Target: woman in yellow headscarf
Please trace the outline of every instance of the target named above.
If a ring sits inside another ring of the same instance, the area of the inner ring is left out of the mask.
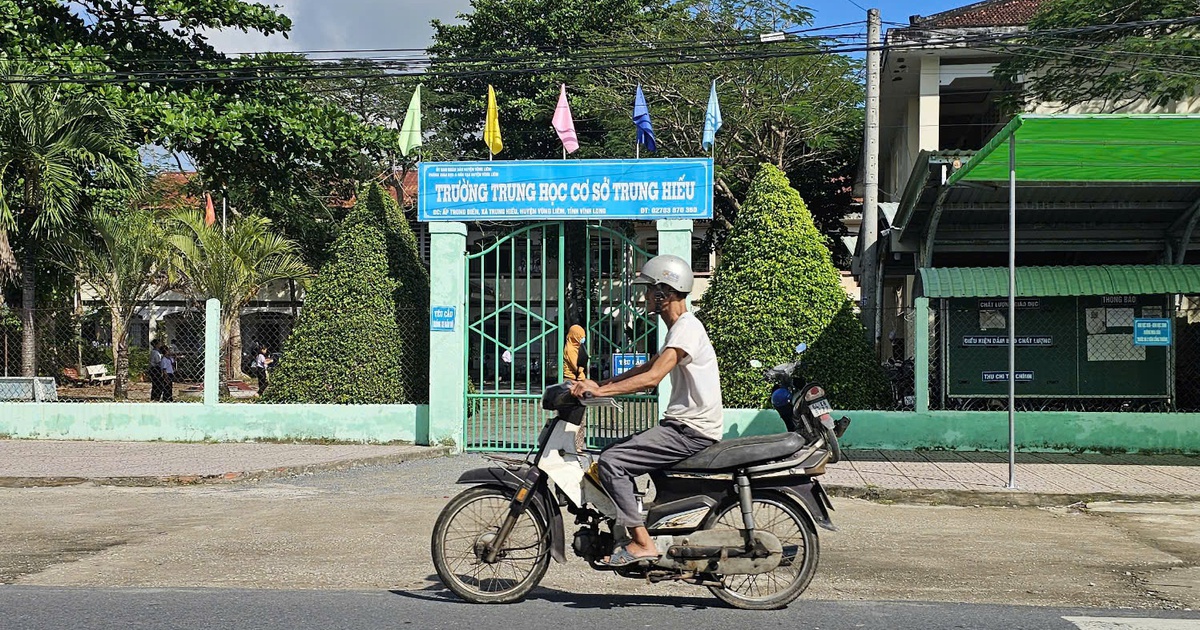
[[[588,355],[583,345],[585,338],[585,331],[580,325],[572,325],[568,332],[567,341],[563,350],[563,381],[577,381],[586,379]]]

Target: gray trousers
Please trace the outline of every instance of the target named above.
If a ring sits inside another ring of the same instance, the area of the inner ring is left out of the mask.
[[[637,527],[646,525],[644,519],[637,509],[634,477],[677,463],[717,442],[682,423],[672,420],[664,420],[657,426],[636,434],[612,445],[601,453],[598,464],[600,480],[615,504],[617,511],[617,524],[626,527]]]

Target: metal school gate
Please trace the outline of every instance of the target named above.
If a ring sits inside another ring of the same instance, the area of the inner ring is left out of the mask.
[[[508,234],[497,235],[476,252],[467,254],[466,372],[468,381],[464,446],[467,451],[526,451],[533,445],[550,412],[541,409],[540,400],[544,387],[563,381],[562,353],[569,328],[576,324],[585,327],[589,377],[599,381],[657,349],[657,319],[644,315],[642,291],[631,282],[649,255],[624,234],[603,226],[550,222],[520,227]],[[658,405],[656,395],[622,396],[622,412],[589,410],[585,425],[589,448],[598,448],[658,422]]]

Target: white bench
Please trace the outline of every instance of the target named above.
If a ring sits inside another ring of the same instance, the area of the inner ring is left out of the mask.
[[[85,371],[88,382],[92,384],[97,384],[104,385],[112,383],[116,377],[108,374],[105,364],[86,366]]]

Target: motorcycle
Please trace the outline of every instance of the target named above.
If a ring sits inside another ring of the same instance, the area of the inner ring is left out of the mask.
[[[831,457],[828,446],[820,437],[812,442],[797,432],[723,440],[668,468],[649,474],[656,495],[646,504],[642,493],[637,500],[660,556],[620,568],[600,563],[628,533],[615,523],[616,507],[600,483],[594,453],[576,453],[575,436],[589,406],[621,407],[613,398],[576,399],[566,383],[547,387],[542,399],[543,408],[556,413],[543,426],[536,443],[523,459],[490,455],[495,465],[466,472],[457,481],[472,486],[450,501],[436,520],[431,543],[433,562],[441,581],[460,598],[473,603],[507,603],[521,600],[542,580],[552,558],[559,563],[567,562],[563,507],[579,526],[571,541],[571,550],[594,569],[653,583],[672,581],[707,587],[717,598],[736,608],[760,610],[784,608],[808,588],[820,560],[817,527],[835,530],[830,518],[831,502],[818,481]]]
[[[849,418],[844,416],[835,422],[832,418],[832,407],[827,398],[825,390],[820,384],[806,381],[801,371],[802,365],[801,357],[807,349],[807,344],[801,343],[795,347],[796,361],[777,365],[767,370],[764,375],[767,381],[774,385],[771,401],[789,431],[799,433],[810,443],[822,442],[830,454],[830,464],[841,460],[842,455],[839,440],[851,422]],[[763,363],[753,359],[750,363],[752,367],[761,368]]]

